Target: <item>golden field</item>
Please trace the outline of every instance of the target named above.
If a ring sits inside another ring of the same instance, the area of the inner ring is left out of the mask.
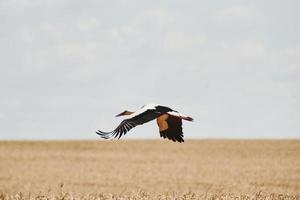
[[[184,143],[175,143],[163,139],[157,140],[73,141],[0,141],[0,199],[300,199],[300,140],[189,140]]]

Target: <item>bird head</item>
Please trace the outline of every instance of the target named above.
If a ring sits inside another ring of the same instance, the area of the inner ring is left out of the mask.
[[[133,112],[125,110],[126,111],[124,111],[121,113],[115,116],[116,117],[127,115],[129,115],[133,113]]]

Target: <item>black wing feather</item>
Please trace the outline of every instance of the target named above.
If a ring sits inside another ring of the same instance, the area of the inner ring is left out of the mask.
[[[182,124],[182,120],[180,118],[170,115],[169,116],[166,120],[166,121],[168,125],[168,129],[165,130],[160,132],[160,136],[164,138],[167,138],[175,142],[177,141],[180,142],[184,142],[183,135]]]
[[[125,135],[128,131],[136,126],[136,124],[132,122],[128,122],[130,121],[128,119],[124,119],[119,125],[119,126],[112,131],[110,132],[105,132],[98,130],[96,133],[101,136],[101,137],[105,139],[114,138],[118,138],[118,139],[123,135]],[[124,128],[127,127],[129,128]]]
[[[117,128],[110,132],[105,132],[98,130],[96,133],[105,139],[113,138],[117,138],[119,139],[129,131],[136,126],[139,125],[143,124],[157,118],[159,116],[164,114],[153,109],[150,109],[138,115],[128,119],[123,120],[118,126]]]

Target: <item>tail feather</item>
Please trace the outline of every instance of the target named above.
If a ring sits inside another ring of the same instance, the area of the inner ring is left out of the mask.
[[[171,115],[179,118],[182,119],[189,121],[193,121],[194,119],[192,117],[184,115],[176,111],[171,111],[173,112],[169,112],[167,113]]]

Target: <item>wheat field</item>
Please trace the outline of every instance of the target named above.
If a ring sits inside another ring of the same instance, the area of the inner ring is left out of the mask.
[[[300,199],[300,140],[189,140],[184,143],[175,143],[165,140],[128,140],[108,141],[99,140],[95,141],[0,141],[0,199]]]

